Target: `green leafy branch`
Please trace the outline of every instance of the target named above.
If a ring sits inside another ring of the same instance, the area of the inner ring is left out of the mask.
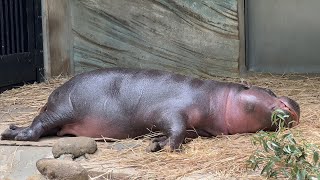
[[[248,167],[254,170],[258,169],[262,166],[261,174],[269,178],[271,177],[276,178],[280,177],[284,177],[292,179],[320,179],[320,172],[319,151],[318,147],[312,144],[304,143],[301,144],[297,143],[292,132],[285,127],[285,123],[289,116],[283,110],[279,109],[272,113],[271,120],[272,118],[272,125],[277,125],[277,130],[274,132],[269,132],[261,131],[254,135],[252,141],[255,146],[263,146],[258,149],[252,154],[247,162]]]

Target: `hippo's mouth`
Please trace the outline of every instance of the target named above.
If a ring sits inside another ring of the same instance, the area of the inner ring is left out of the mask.
[[[287,123],[290,128],[295,126],[299,124],[299,117],[297,113],[298,112],[296,112],[292,109],[288,103],[289,102],[284,101],[281,99],[279,99],[281,104],[280,105],[280,109],[285,110],[283,111],[288,112],[289,117]]]

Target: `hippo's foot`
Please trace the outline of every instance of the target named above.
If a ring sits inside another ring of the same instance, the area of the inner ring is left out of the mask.
[[[39,137],[36,136],[33,130],[28,127],[19,127],[15,125],[11,124],[13,125],[8,126],[10,127],[4,131],[1,135],[1,140],[10,140],[27,141],[36,141]]]
[[[21,127],[19,127],[15,125],[11,124],[8,129],[5,130],[1,135],[1,140],[14,140],[14,139],[21,130],[25,128]]]
[[[152,140],[150,144],[147,148],[147,152],[156,152],[161,150],[162,149],[168,149],[166,148],[167,146],[169,151],[173,151],[180,152],[181,150],[181,143],[175,144],[171,141],[169,140],[171,139],[165,136],[161,136],[153,139]]]
[[[147,150],[146,148],[147,152],[155,152],[161,150],[167,143],[167,137],[165,136],[161,136],[159,137],[153,138],[150,144],[147,148]]]

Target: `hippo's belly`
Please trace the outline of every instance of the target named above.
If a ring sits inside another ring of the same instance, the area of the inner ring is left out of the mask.
[[[104,137],[120,139],[131,138],[143,135],[144,134],[148,133],[147,128],[148,127],[140,128],[136,128],[128,126],[120,126],[110,122],[113,122],[107,119],[91,118],[84,118],[84,119],[77,121],[73,123],[63,125],[57,135],[60,136],[68,135],[81,136],[97,138],[101,138]]]

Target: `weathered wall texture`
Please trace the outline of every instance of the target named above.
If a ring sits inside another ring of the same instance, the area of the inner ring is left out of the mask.
[[[239,74],[238,66],[239,50],[238,22],[237,9],[237,0],[71,0],[71,13],[72,29],[74,37],[73,48],[76,73],[91,70],[102,67],[111,67],[118,66],[127,67],[160,69],[165,70],[202,77],[209,77],[217,75],[230,76],[234,76]]]

